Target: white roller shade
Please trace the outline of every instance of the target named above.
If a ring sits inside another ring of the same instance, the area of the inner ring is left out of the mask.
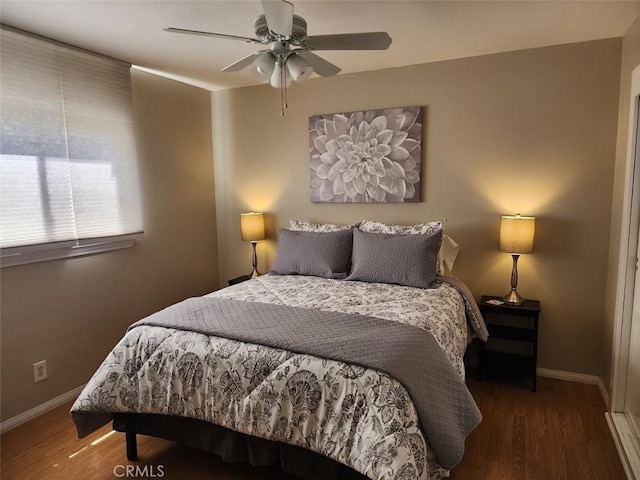
[[[138,233],[142,231],[139,200],[130,69],[128,64],[98,56],[3,28],[0,40],[0,194],[0,244],[2,248],[63,242],[77,244],[82,240]]]

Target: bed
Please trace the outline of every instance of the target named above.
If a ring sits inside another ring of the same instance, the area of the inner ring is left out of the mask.
[[[471,295],[461,282],[435,273],[427,288],[351,278],[363,260],[358,254],[355,228],[351,232],[347,267],[331,266],[330,271],[349,270],[347,278],[308,275],[299,260],[293,274],[284,272],[291,258],[275,263],[273,273],[174,305],[133,325],[101,365],[71,408],[79,435],[83,437],[111,420],[116,430],[127,432],[128,457],[135,458],[135,435],[140,433],[161,437],[214,452],[231,461],[248,461],[257,465],[280,464],[283,470],[308,478],[431,480],[445,478],[464,452],[464,437],[481,421],[479,412],[464,383],[463,353],[473,336],[486,341],[487,331]],[[282,231],[279,250],[293,251],[286,236]],[[233,315],[236,327],[210,318]],[[320,236],[324,246],[327,236],[311,235],[315,242]],[[332,245],[330,256],[342,249]],[[304,241],[305,257],[311,245]],[[310,259],[315,269],[319,258]]]

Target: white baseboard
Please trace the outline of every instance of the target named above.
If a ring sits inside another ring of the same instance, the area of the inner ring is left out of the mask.
[[[77,397],[85,386],[84,384],[74,389],[50,400],[29,410],[0,423],[0,435],[41,415]]]
[[[609,407],[609,397],[607,391],[601,378],[597,376],[564,371],[547,369],[541,368],[537,368],[537,375],[543,377],[587,384],[597,385],[604,400],[608,409]]]

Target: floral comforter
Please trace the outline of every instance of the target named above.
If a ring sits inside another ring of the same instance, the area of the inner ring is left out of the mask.
[[[448,471],[438,465],[420,428],[415,408],[405,388],[387,375],[373,370],[334,361],[187,331],[148,326],[131,329],[108,356],[73,405],[72,414],[80,435],[86,435],[109,420],[109,414],[117,412],[152,413],[200,419],[250,435],[304,447],[347,465],[372,479],[414,480],[439,479],[448,476]],[[361,314],[405,323],[429,330],[459,373],[464,378],[463,356],[470,332],[465,312],[465,301],[454,287],[445,283],[428,290],[382,284],[340,281],[301,276],[265,276],[215,292],[210,296]]]

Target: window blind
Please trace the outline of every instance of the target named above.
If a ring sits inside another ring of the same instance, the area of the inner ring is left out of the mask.
[[[142,232],[135,143],[130,65],[4,28],[0,32],[0,164],[0,246],[5,252],[26,246],[72,246]]]

